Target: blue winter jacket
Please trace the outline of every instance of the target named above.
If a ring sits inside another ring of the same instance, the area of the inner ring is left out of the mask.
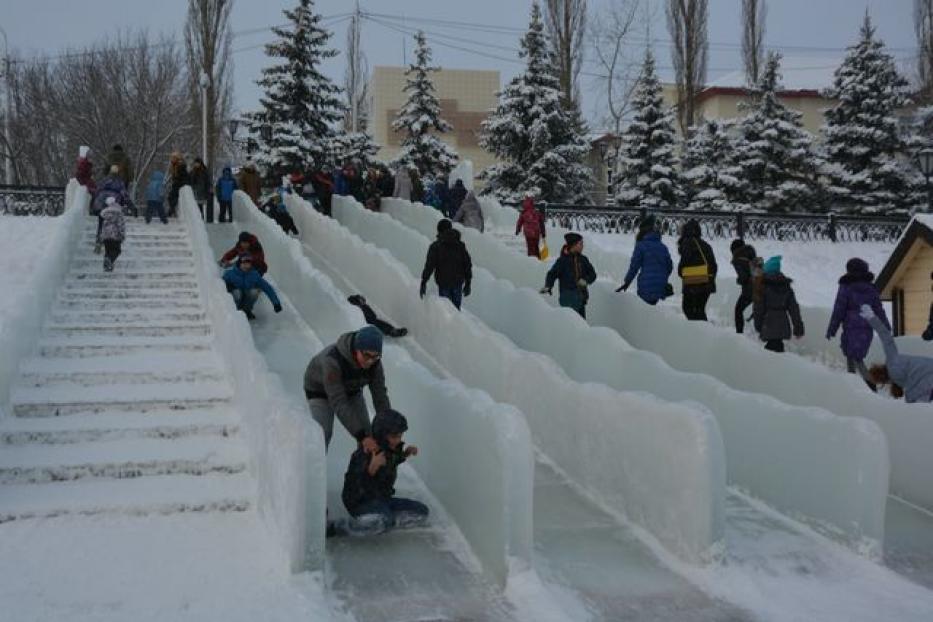
[[[165,174],[161,171],[154,171],[151,175],[146,191],[146,201],[161,203],[164,199],[163,191]]]
[[[232,201],[234,192],[237,188],[236,180],[233,178],[231,168],[227,167],[223,169],[222,176],[218,179],[215,190],[216,195],[219,201],[228,202]]]
[[[664,297],[669,278],[673,270],[673,263],[668,249],[661,241],[660,233],[650,232],[637,242],[632,256],[629,269],[623,283],[627,287],[638,274],[637,291],[638,296],[648,303],[653,304]]]
[[[275,291],[272,287],[259,273],[255,268],[248,271],[241,270],[238,265],[225,271],[223,277],[229,292],[238,289],[243,290],[260,289],[265,293],[274,305],[280,305],[280,301]]]

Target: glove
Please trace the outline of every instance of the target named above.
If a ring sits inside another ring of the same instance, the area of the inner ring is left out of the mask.
[[[586,280],[581,278],[577,282],[577,286],[582,289],[588,287],[588,284]]]
[[[471,291],[471,285],[468,281],[464,286],[463,291],[462,293],[464,297],[468,297],[470,295]]]
[[[419,293],[419,297],[423,299],[426,294],[426,282],[422,281],[420,285]]]
[[[860,308],[859,315],[868,322],[875,317],[875,314],[869,305],[863,304]]]
[[[540,294],[544,294],[551,295],[552,293],[552,289],[547,287],[545,287],[540,290],[539,291]]]
[[[280,313],[282,310],[283,309],[281,304],[274,304],[273,307],[275,313]]]
[[[223,268],[227,267],[227,264],[222,260],[218,260],[218,265]]]
[[[629,283],[625,283],[615,290],[615,292],[622,292],[627,291],[630,285]]]

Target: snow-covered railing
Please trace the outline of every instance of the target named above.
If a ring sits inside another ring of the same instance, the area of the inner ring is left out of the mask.
[[[424,260],[428,240],[387,216],[368,212],[351,199],[335,196],[333,211],[345,228],[315,212],[304,202],[293,201],[293,211],[302,217],[303,234],[320,253],[332,259],[346,277],[365,289],[365,294],[393,316],[406,318],[414,335],[444,367],[468,385],[484,389],[495,399],[516,405],[524,413],[538,446],[560,469],[613,512],[623,515],[655,536],[667,549],[689,561],[703,561],[722,536],[725,489],[725,469],[722,443],[714,417],[700,405],[667,403],[642,393],[621,392],[602,384],[580,383],[567,376],[551,358],[521,349],[468,312],[457,313],[447,301],[430,294],[423,302],[418,297],[418,278],[406,267]],[[552,315],[546,325],[538,325],[540,338],[561,344],[571,352],[585,353],[585,348],[575,344],[580,338],[588,342],[583,323],[560,322]],[[502,301],[495,303],[498,313],[523,321],[524,309]],[[499,289],[489,295],[511,300],[517,291],[502,281]],[[475,293],[493,280],[474,273]],[[473,308],[473,297],[467,299],[466,308]],[[391,247],[391,252],[376,246]]]
[[[251,450],[252,471],[257,480],[259,511],[274,533],[293,572],[324,569],[324,536],[326,501],[326,472],[323,436],[319,426],[311,420],[302,404],[289,399],[275,375],[269,371],[264,360],[255,349],[250,328],[244,315],[236,309],[223,283],[199,212],[190,187],[183,187],[180,194],[180,216],[187,222],[196,255],[195,262],[205,306],[210,317],[217,347],[233,380],[235,404],[243,421],[247,441]]]
[[[32,286],[24,289],[18,302],[0,324],[0,403],[0,415],[7,412],[11,385],[17,380],[19,363],[36,349],[45,318],[60,287],[64,283],[72,256],[83,232],[90,197],[85,188],[72,179],[66,188],[67,208],[59,219],[55,220],[55,228],[42,259],[42,264],[36,269]]]
[[[503,287],[502,281],[484,276],[485,270],[475,270],[473,293],[466,305],[492,328],[509,335],[520,347],[549,354],[570,376],[578,380],[604,383],[617,389],[645,391],[671,401],[688,401],[703,404],[717,417],[725,446],[729,482],[745,489],[780,510],[830,528],[858,548],[866,538],[877,547],[883,534],[884,508],[888,482],[888,459],[884,437],[875,425],[868,421],[836,416],[823,409],[788,405],[766,395],[738,391],[707,375],[674,370],[656,354],[632,349],[616,331],[588,327],[575,313],[553,307],[532,288]],[[493,237],[470,229],[461,230],[476,265],[486,266],[498,275],[541,285],[547,265],[516,253]],[[410,247],[424,248],[440,217],[436,210],[393,199],[382,201],[383,211],[411,229],[411,234],[401,241],[398,234],[372,233],[399,255],[407,257],[409,269],[419,271],[421,259]],[[620,297],[602,280],[591,289],[590,317],[594,306],[609,309]],[[495,211],[484,207],[487,223],[497,227]],[[584,329],[570,333],[577,324]],[[684,341],[684,347],[692,347],[691,341]]]
[[[820,407],[842,416],[864,417],[877,423],[888,438],[891,466],[891,491],[924,508],[933,510],[933,486],[926,474],[933,472],[933,452],[929,451],[929,439],[933,438],[933,417],[929,417],[929,405],[909,404],[869,393],[860,378],[850,374],[842,374],[800,357],[767,353],[757,344],[733,333],[704,323],[687,321],[682,317],[650,310],[634,296],[621,296],[612,292],[612,282],[594,286],[588,313],[591,325],[611,327],[636,347],[658,353],[674,368],[710,375],[737,389],[771,395],[788,404]],[[829,315],[827,311],[803,311],[809,334],[803,344],[822,342],[822,350],[811,344],[812,352],[823,352],[826,358],[838,356],[836,344],[823,339]],[[529,271],[542,263],[511,252],[509,262],[496,273],[525,287],[540,287],[538,279],[528,278]],[[478,260],[484,262],[492,246],[504,254],[509,249],[489,236],[472,237],[482,250]],[[496,206],[493,201],[484,201],[484,214],[498,225],[506,219],[507,209]],[[593,253],[588,246],[587,254],[600,263],[608,253],[604,249]],[[924,351],[914,338],[904,344],[914,351]],[[876,360],[883,360],[874,344],[871,356]]]
[[[0,185],[0,214],[20,216],[60,216],[70,203],[67,195],[67,187],[19,185]]]
[[[405,414],[411,427],[406,439],[420,447],[421,453],[409,463],[459,528],[486,570],[504,585],[513,558],[524,568],[531,564],[533,465],[530,436],[525,420],[513,406],[494,402],[485,392],[467,389],[456,380],[439,380],[410,357],[404,349],[388,341],[383,359],[392,406]],[[257,210],[243,192],[236,192],[233,208],[237,223],[260,237],[273,280],[325,346],[343,333],[358,329],[364,323],[359,309],[349,304],[330,279],[310,262],[298,241],[287,237],[275,222]],[[344,472],[349,455],[341,441],[348,437],[337,424],[327,463],[338,477]],[[343,251],[359,265],[345,266],[343,256],[333,258],[341,273],[352,279],[354,270],[368,263],[366,255],[354,249],[363,245],[358,241],[347,243]],[[316,249],[317,236],[308,235],[320,231],[320,224],[302,216],[301,209],[292,204],[292,213],[305,240]],[[369,289],[361,293],[376,302]]]

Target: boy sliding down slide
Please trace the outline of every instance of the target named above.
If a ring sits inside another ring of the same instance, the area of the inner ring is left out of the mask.
[[[328,524],[327,537],[339,535],[364,536],[381,534],[394,527],[408,527],[422,525],[428,517],[429,509],[419,501],[396,497],[394,488],[398,466],[419,453],[416,446],[405,447],[401,437],[408,428],[406,417],[394,410],[388,409],[376,415],[372,423],[372,435],[378,446],[376,452],[369,452],[360,445],[352,456],[346,473],[342,495],[343,502],[352,519],[339,519]]]

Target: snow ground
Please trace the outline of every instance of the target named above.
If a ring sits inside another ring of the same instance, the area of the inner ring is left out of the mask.
[[[55,217],[23,216],[0,215],[0,248],[17,250],[5,254],[0,272],[0,291],[4,292],[0,299],[0,331],[10,309],[19,304],[20,292],[34,285],[32,278],[46,252],[48,243],[53,236],[57,226],[63,220]]]
[[[894,248],[894,244],[869,242],[865,243],[842,242],[835,243],[820,241],[808,242],[764,240],[749,240],[759,255],[766,259],[775,255],[782,255],[782,271],[794,281],[795,292],[800,305],[831,308],[834,302],[840,276],[845,273],[845,264],[850,258],[859,257],[867,261],[871,270],[878,274]],[[585,239],[608,250],[618,250],[631,255],[635,242],[634,235],[584,232]],[[713,248],[721,277],[734,277],[734,270],[731,264],[730,239],[707,239]],[[665,237],[661,240],[667,245],[676,266],[678,259],[676,238]]]

